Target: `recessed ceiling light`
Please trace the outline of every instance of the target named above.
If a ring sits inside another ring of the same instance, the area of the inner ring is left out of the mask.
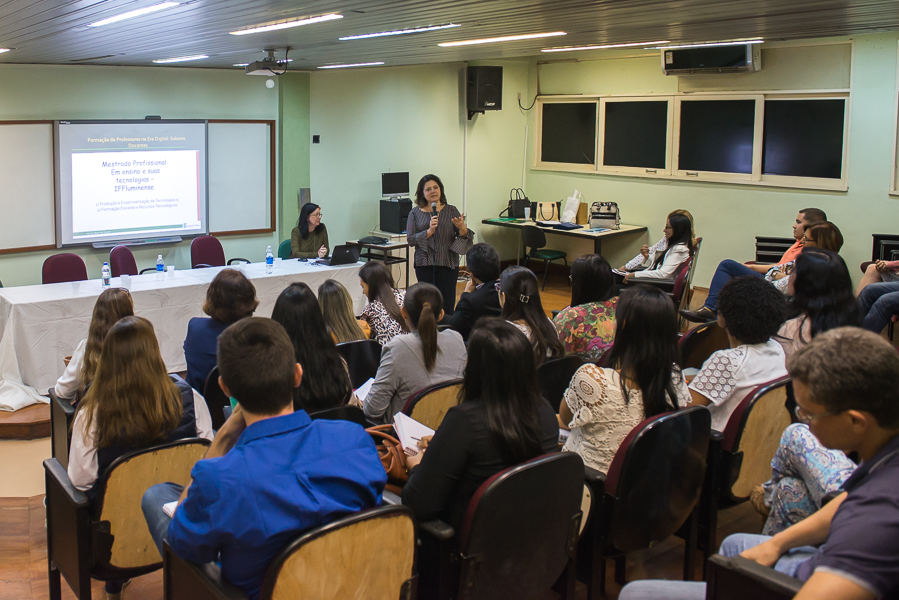
[[[278,30],[339,19],[343,19],[343,15],[337,14],[327,14],[321,16],[298,19],[291,20],[269,25],[265,25],[243,30],[229,32],[233,35],[243,35]]]
[[[557,52],[576,51],[589,50],[604,49],[647,46],[671,43],[668,41],[654,41],[652,42],[628,43],[587,46],[573,47],[561,47],[557,48],[543,49],[542,52]]]
[[[568,35],[566,32],[551,32],[544,33],[517,35],[489,38],[461,41],[440,43],[438,46],[443,47],[450,47],[491,43],[535,39]]]
[[[164,3],[157,4],[127,12],[92,23],[87,26],[91,27],[97,27],[148,14],[179,5],[179,2],[162,2]]]
[[[8,48],[0,48],[0,53],[3,53],[8,52],[12,49]]]
[[[209,58],[209,55],[195,55],[191,56],[187,56],[167,59],[160,59],[151,61],[158,64],[182,62],[198,60]]]
[[[390,31],[376,33],[356,35],[352,36],[340,37],[339,40],[344,41],[380,37],[419,33],[459,27],[462,25],[456,24],[447,24],[445,25],[441,25],[424,27]]]
[[[234,67],[245,67],[249,65],[249,63],[237,63],[232,65]]]
[[[686,44],[669,46],[662,46],[651,48],[652,49],[672,49],[695,48],[702,47],[727,46],[763,43],[763,39],[759,38],[754,39],[725,41],[721,42],[714,42],[690,44]]]
[[[347,64],[333,65],[322,66],[318,67],[320,69],[335,69],[342,68],[361,67],[376,66],[386,64],[382,61],[378,62],[360,63]]]

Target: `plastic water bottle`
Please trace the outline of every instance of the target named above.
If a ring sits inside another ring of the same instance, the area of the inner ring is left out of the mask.
[[[270,275],[273,271],[274,263],[274,257],[272,251],[272,245],[267,246],[265,259],[266,265],[266,273]]]
[[[104,262],[101,270],[102,286],[104,289],[110,287],[111,283],[111,273],[110,268],[107,262]]]
[[[157,280],[164,280],[165,265],[163,257],[160,253],[157,258],[156,265],[156,276]]]

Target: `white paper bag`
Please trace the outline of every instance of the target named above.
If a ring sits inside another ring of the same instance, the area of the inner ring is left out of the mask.
[[[575,223],[576,221],[578,209],[581,202],[581,193],[575,189],[572,195],[566,199],[560,221],[566,223]]]

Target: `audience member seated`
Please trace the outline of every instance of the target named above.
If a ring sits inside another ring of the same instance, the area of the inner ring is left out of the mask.
[[[833,223],[829,222],[807,228],[800,241],[803,249],[810,248],[819,248],[838,253],[843,246],[843,237],[839,229]],[[794,260],[779,266],[772,267],[765,275],[765,279],[773,284],[778,290],[787,295],[791,295],[789,284],[791,276],[795,266],[795,258]]]
[[[703,306],[695,311],[681,310],[680,314],[690,321],[702,323],[715,320],[718,307],[718,295],[723,287],[731,278],[739,276],[765,276],[772,268],[787,264],[794,260],[802,250],[802,239],[806,229],[814,225],[821,224],[827,222],[826,214],[822,210],[815,208],[807,208],[800,211],[793,225],[793,237],[797,240],[784,254],[776,265],[758,264],[742,264],[730,259],[725,260],[719,263],[710,284],[708,296]]]
[[[842,485],[843,492],[812,515],[772,537],[743,534],[728,537],[719,552],[730,557],[737,554],[805,582],[795,599],[862,600],[899,597],[899,504],[896,500],[899,495],[899,354],[887,341],[869,332],[847,327],[824,332],[796,353],[789,362],[800,418],[809,423],[809,430],[825,447],[859,454],[862,464]],[[696,582],[644,581],[631,583],[621,591],[620,600],[666,599],[671,600],[705,599],[705,584]]]
[[[321,258],[327,256],[330,250],[327,231],[325,225],[321,223],[322,213],[320,206],[310,202],[302,206],[297,225],[291,232],[291,251],[290,258]]]
[[[467,354],[465,345],[459,333],[450,329],[439,332],[436,324],[444,317],[442,296],[436,287],[427,283],[416,283],[407,291],[401,313],[411,333],[397,336],[384,346],[374,383],[363,403],[364,412],[370,419],[391,422],[395,414],[401,411],[409,397],[421,389],[442,382],[460,378],[464,372]]]
[[[304,410],[311,413],[347,404],[353,396],[353,390],[346,363],[337,350],[334,341],[327,331],[317,299],[307,284],[302,282],[294,282],[279,295],[272,313],[272,319],[282,325],[291,339],[294,349],[295,361],[303,367],[305,375],[301,383],[294,391],[294,411]]]
[[[420,522],[439,518],[459,530],[470,500],[480,485],[498,472],[557,449],[558,429],[555,414],[540,394],[533,362],[533,351],[527,339],[515,327],[497,318],[484,318],[472,332],[468,346],[470,359],[465,369],[461,403],[449,410],[433,438],[421,440],[422,452],[406,458],[409,478],[403,489],[403,503],[411,508]]]
[[[656,253],[646,269],[627,273],[624,277],[624,284],[633,280],[648,279],[671,279],[679,266],[691,256],[694,250],[693,241],[693,220],[683,211],[675,211],[668,215],[664,231],[666,243],[666,249],[662,254]]]
[[[526,336],[533,346],[537,365],[542,364],[546,358],[558,358],[564,355],[564,348],[552,322],[546,315],[542,306],[537,279],[533,272],[526,268],[517,266],[504,269],[499,282],[495,285],[502,310],[501,317],[510,322]]]
[[[883,282],[899,282],[899,260],[890,261],[877,260],[868,265],[864,274],[860,281],[855,293],[857,297],[869,284]]]
[[[256,297],[255,287],[241,271],[234,269],[224,269],[217,274],[208,287],[205,301],[202,308],[209,318],[194,317],[189,321],[187,335],[183,345],[187,367],[187,382],[195,389],[203,393],[206,380],[210,371],[216,366],[216,346],[219,335],[231,324],[241,319],[252,315],[259,303]]]
[[[400,312],[406,291],[393,288],[393,276],[382,262],[370,261],[361,268],[359,273],[361,287],[369,302],[362,311],[361,318],[369,324],[371,331],[371,337],[384,347],[394,336],[410,332]]]
[[[727,332],[731,348],[713,353],[690,384],[692,404],[708,406],[712,414],[712,430],[723,431],[732,412],[748,393],[761,384],[786,375],[785,354],[780,344],[773,339],[784,322],[787,302],[784,296],[762,278],[750,277],[739,277],[729,280],[721,290],[717,324]]]
[[[614,295],[614,282],[610,265],[601,255],[589,254],[577,258],[573,263],[571,269],[572,293],[570,306],[564,309],[552,320],[566,354],[574,354],[593,362],[598,361],[613,344],[615,337],[615,315],[618,297]]]
[[[143,496],[142,507],[150,531],[161,553],[163,537],[178,557],[196,563],[220,562],[224,578],[253,599],[258,597],[268,564],[287,544],[308,529],[320,526],[344,515],[378,506],[387,477],[370,436],[358,425],[342,420],[311,420],[305,411],[293,409],[294,388],[301,384],[304,369],[294,361],[291,341],[281,326],[272,320],[252,317],[232,325],[220,336],[218,361],[221,387],[226,394],[237,399],[240,404],[218,433],[204,460],[199,460],[192,470],[192,482],[186,489],[170,482],[153,486]],[[163,504],[180,501],[171,519],[163,512]]]
[[[495,291],[495,285],[500,276],[501,267],[499,255],[493,247],[485,243],[479,243],[472,246],[466,254],[466,264],[471,276],[460,297],[450,321],[451,327],[460,333],[464,340],[468,339],[472,328],[477,320],[484,316],[498,317],[501,313],[498,296]]]
[[[899,313],[899,282],[889,277],[890,281],[886,280],[868,284],[861,290],[857,297],[863,316],[863,322],[862,326],[866,329],[875,333],[880,333],[890,322],[893,317]],[[887,265],[892,263],[883,263],[883,273],[889,273]]]
[[[133,316],[133,303],[129,290],[122,288],[111,288],[102,292],[95,303],[87,339],[81,341],[76,347],[67,366],[55,385],[55,392],[58,397],[74,402],[79,394],[83,394],[90,385],[96,372],[103,342],[110,328],[119,320],[127,316]]]
[[[353,310],[353,301],[349,293],[342,284],[332,279],[327,279],[318,289],[318,300],[328,332],[332,337],[335,343],[341,343],[358,340],[369,339],[371,334],[370,328],[367,322],[361,319],[356,319]]]
[[[821,332],[842,326],[861,326],[860,308],[853,295],[850,275],[842,258],[834,252],[817,248],[807,248],[797,257],[789,283],[791,299],[788,315],[797,315],[784,323],[775,339],[781,344],[787,358]]]
[[[668,232],[667,229],[663,232],[663,237],[651,247],[647,245],[642,246],[639,254],[637,255],[618,270],[625,272],[632,272],[646,269],[654,264],[657,257],[662,256],[668,247]],[[695,228],[693,216],[690,212],[684,209],[676,209],[670,214],[677,214],[685,216],[690,220],[690,246],[695,249],[696,245]]]
[[[584,364],[575,374],[560,406],[559,422],[561,427],[572,430],[563,450],[579,453],[587,466],[606,473],[621,443],[634,427],[647,418],[685,406],[691,397],[686,382],[678,366],[677,319],[673,304],[665,293],[656,288],[645,285],[624,289],[617,304],[615,341],[609,356],[610,368],[600,368],[592,364]]]

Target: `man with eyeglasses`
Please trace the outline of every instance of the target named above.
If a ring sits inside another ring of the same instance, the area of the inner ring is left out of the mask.
[[[825,447],[857,452],[863,462],[842,486],[843,492],[808,518],[771,537],[742,534],[730,536],[723,542],[720,553],[727,556],[739,555],[806,582],[794,599],[867,600],[878,598],[899,599],[899,353],[884,338],[858,328],[843,327],[818,335],[811,343],[797,352],[788,363],[798,405],[797,414]],[[619,600],[658,599],[680,600],[705,598],[705,583],[636,581],[623,588]]]

